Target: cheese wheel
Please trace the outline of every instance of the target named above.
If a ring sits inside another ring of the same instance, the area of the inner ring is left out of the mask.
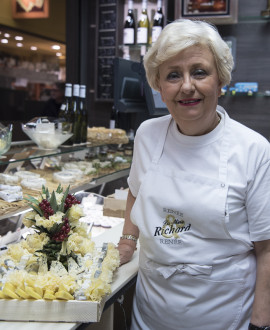
[[[76,175],[70,172],[66,171],[61,171],[53,174],[53,181],[64,184],[71,183],[75,181],[76,179]]]
[[[23,195],[21,191],[15,192],[13,191],[3,190],[1,191],[0,192],[0,198],[8,202],[12,202],[21,200],[23,199]]]
[[[22,190],[21,186],[14,185],[10,185],[0,184],[0,191],[5,190],[11,191],[14,192],[18,192]]]
[[[25,188],[37,190],[39,190],[44,186],[46,185],[46,179],[42,178],[26,178],[28,179],[23,179],[20,184]]]
[[[35,179],[40,177],[40,174],[31,172],[29,171],[18,171],[14,173],[14,176],[18,177],[19,181],[26,179]]]
[[[76,178],[77,180],[83,177],[83,171],[81,171],[81,170],[77,168],[78,169],[73,168],[75,169],[68,169],[63,172],[70,173],[75,176],[75,180]]]
[[[18,177],[13,175],[0,173],[0,183],[8,185],[14,185],[18,184],[19,180],[19,178]]]

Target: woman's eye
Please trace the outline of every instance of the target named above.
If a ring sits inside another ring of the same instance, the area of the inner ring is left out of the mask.
[[[196,77],[203,77],[207,75],[207,73],[203,70],[199,69],[201,70],[197,70],[192,74]]]
[[[168,74],[167,79],[169,80],[178,79],[180,76],[181,75],[176,72],[172,72]]]

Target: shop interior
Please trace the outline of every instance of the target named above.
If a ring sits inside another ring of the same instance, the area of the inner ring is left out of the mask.
[[[67,0],[51,1],[49,18],[31,19],[13,19],[11,15],[11,1],[3,0],[0,5],[1,12],[0,23],[2,27],[1,34],[8,33],[14,37],[19,33],[24,35],[25,40],[22,47],[18,47],[19,42],[0,43],[1,60],[0,64],[1,120],[5,123],[12,121],[27,122],[32,118],[39,115],[44,101],[48,98],[49,90],[53,81],[60,80],[73,83],[79,82],[87,85],[87,98],[89,113],[89,126],[103,126],[108,127],[114,100],[115,88],[121,88],[112,81],[106,81],[108,74],[103,75],[100,68],[100,62],[107,60],[110,77],[114,76],[113,67],[114,58],[120,58],[124,56],[122,42],[123,34],[121,22],[123,22],[127,5],[124,0],[116,0],[110,8],[110,2],[100,5],[98,1],[75,1]],[[261,0],[256,2],[239,0],[237,23],[226,24],[215,21],[221,35],[231,43],[235,58],[235,66],[231,88],[237,83],[254,82],[258,84],[257,92],[251,94],[227,92],[220,98],[220,104],[225,107],[231,116],[269,138],[269,120],[268,116],[269,88],[267,69],[269,65],[269,22],[267,16],[262,14],[267,12],[267,1]],[[128,115],[120,114],[120,126],[129,129],[132,121],[140,122],[146,118],[135,111]],[[101,51],[111,51],[111,47],[101,46],[102,33],[113,34],[115,41],[114,49],[110,56],[103,56]],[[175,10],[177,1],[169,0],[164,4],[167,21],[175,19]],[[103,7],[115,10],[115,15],[108,18],[109,29],[101,26],[102,13]],[[138,62],[140,58],[140,52],[135,47],[130,53],[130,60]],[[30,40],[39,46],[36,51],[30,50],[26,51]],[[19,132],[15,132],[14,142],[26,137]],[[149,0],[150,13],[154,12],[155,0]],[[135,1],[135,14],[140,7],[140,1]],[[102,92],[102,87],[108,85],[109,92]],[[60,46],[55,51],[51,46]]]
[[[13,124],[12,144],[30,139],[21,129],[22,123],[26,123],[35,117],[40,117],[45,103],[50,97],[51,90],[55,82],[60,81],[86,85],[86,95],[88,114],[88,127],[102,127],[109,128],[113,110],[116,117],[116,128],[134,132],[145,119],[169,114],[158,93],[152,91],[145,79],[145,74],[142,64],[141,49],[137,46],[131,47],[128,60],[125,56],[125,48],[123,44],[123,23],[127,10],[127,0],[49,0],[49,16],[45,18],[12,18],[12,0],[0,0],[0,122],[4,125]],[[230,44],[235,63],[231,85],[227,86],[219,100],[219,104],[224,107],[231,117],[263,135],[266,139],[270,140],[270,82],[269,78],[270,62],[270,15],[269,0],[238,0],[233,20],[221,20],[217,17],[208,19],[216,25],[222,37]],[[113,175],[107,179],[103,178],[92,185],[85,184],[73,190],[83,189],[106,196],[114,193],[115,189],[127,188],[128,168],[121,174]],[[130,324],[130,312],[134,287],[132,282],[125,290],[124,312],[121,301],[122,291],[117,295],[117,302],[114,306],[114,330],[126,330],[126,324]],[[163,0],[163,6],[167,23],[181,16],[180,0]],[[148,0],[149,14],[153,16],[157,0]],[[80,154],[78,158],[89,156],[89,150],[77,150]],[[238,86],[253,83],[252,89],[240,90]],[[136,16],[140,9],[141,1],[134,0]],[[10,217],[13,224],[19,217],[13,212]],[[89,329],[98,330],[98,325],[88,325]],[[112,44],[103,44],[107,40],[113,40]],[[2,163],[0,158],[0,169],[8,164]],[[68,154],[65,150],[63,158],[68,159]],[[83,324],[77,329],[87,329]]]

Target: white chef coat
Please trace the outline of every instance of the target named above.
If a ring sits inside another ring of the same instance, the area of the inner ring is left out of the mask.
[[[203,330],[246,329],[250,317],[255,281],[255,259],[251,240],[270,239],[270,208],[265,201],[270,178],[269,165],[270,154],[268,142],[258,134],[231,120],[223,109],[218,108],[223,120],[212,132],[200,137],[192,137],[184,136],[177,131],[176,125],[170,116],[145,122],[136,134],[134,158],[129,179],[129,183],[132,194],[137,197],[131,213],[132,222],[140,228],[140,266],[135,297],[132,329],[183,329]],[[142,150],[153,151],[146,155]],[[247,136],[252,139],[246,141]],[[263,196],[263,200],[258,199]]]

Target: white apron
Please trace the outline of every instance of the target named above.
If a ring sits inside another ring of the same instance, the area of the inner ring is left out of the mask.
[[[181,171],[174,172],[168,168],[163,168],[159,164],[170,123],[162,131],[154,153],[152,164],[146,174],[131,212],[131,220],[140,228],[140,250],[139,271],[133,305],[133,313],[131,330],[173,330],[177,329],[184,330],[188,329],[197,330],[246,330],[250,319],[255,283],[256,264],[254,254],[243,242],[232,238],[226,227],[227,214],[226,205],[228,189],[227,178],[227,167],[229,140],[229,117],[225,114],[225,130],[220,151],[219,180],[191,174]]]

